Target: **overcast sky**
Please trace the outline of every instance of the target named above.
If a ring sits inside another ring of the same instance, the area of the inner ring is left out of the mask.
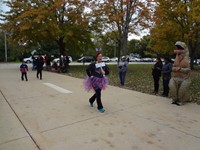
[[[4,0],[0,0],[0,10],[7,11],[9,10],[9,6],[8,8],[2,1]]]

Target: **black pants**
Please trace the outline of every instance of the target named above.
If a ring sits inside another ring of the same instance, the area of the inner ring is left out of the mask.
[[[42,79],[42,69],[37,69],[37,77],[38,79],[40,74],[40,79]]]
[[[95,89],[95,94],[89,99],[90,103],[93,103],[95,100],[96,98],[97,104],[97,109],[102,109],[103,107],[101,100],[101,89],[97,89],[96,91]]]
[[[21,75],[21,80],[24,80],[24,76],[27,82],[28,81],[27,77],[27,73],[26,72],[22,72]]]
[[[163,95],[168,96],[169,92],[169,83],[170,79],[164,79],[163,77]]]
[[[158,76],[153,76],[154,82],[154,92],[156,92],[157,94],[159,87],[159,81],[160,77]]]

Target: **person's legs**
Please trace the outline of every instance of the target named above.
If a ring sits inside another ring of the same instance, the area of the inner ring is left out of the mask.
[[[122,72],[119,72],[119,74],[120,84],[123,85],[122,80],[123,80],[122,77]]]
[[[191,83],[191,81],[188,77],[188,79],[183,80],[180,85],[180,87],[178,93],[178,99],[180,103],[184,104],[184,103],[189,101],[190,99],[190,92],[188,92],[189,87]]]
[[[166,83],[165,87],[166,85],[166,92],[165,93],[168,98],[169,90],[169,81],[171,80],[168,79],[164,82],[166,82],[165,85]]]
[[[163,94],[161,95],[168,97],[169,91],[169,81],[171,80],[167,79],[163,79]]]
[[[27,82],[28,81],[27,77],[27,73],[25,71],[24,75]]]
[[[25,73],[21,72],[21,79],[23,82],[24,78],[24,76],[23,78],[24,74]]]
[[[36,75],[38,79],[39,77],[39,69],[37,69],[37,74]]]
[[[102,109],[103,107],[101,100],[101,89],[97,89],[96,91],[95,89],[97,101],[97,106],[98,110]]]
[[[177,82],[175,78],[171,78],[170,82],[169,83],[170,91],[170,95],[172,98],[172,103],[176,103],[178,100],[178,91],[179,89],[178,84],[178,80]]]
[[[90,106],[93,107],[93,104],[96,98],[96,92],[89,100]]]
[[[126,72],[122,72],[122,84],[124,87],[125,81]]]
[[[40,70],[40,80],[42,80],[42,70]]]
[[[159,85],[159,77],[157,76],[153,76],[154,82],[154,90],[155,94],[158,93]]]
[[[167,93],[167,84],[166,79],[163,79],[163,92],[162,96],[168,96],[166,95]]]

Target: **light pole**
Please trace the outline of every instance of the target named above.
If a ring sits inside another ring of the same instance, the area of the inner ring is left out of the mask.
[[[4,30],[4,34],[5,44],[5,62],[7,62],[7,39],[6,32]]]

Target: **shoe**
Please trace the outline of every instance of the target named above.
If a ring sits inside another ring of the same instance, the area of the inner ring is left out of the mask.
[[[98,112],[104,113],[106,111],[104,110],[106,109],[102,108],[98,110],[100,111]]]
[[[156,95],[159,93],[156,91],[152,92]]]
[[[162,94],[162,97],[168,97],[168,95],[164,94]]]
[[[93,107],[93,103],[89,102],[90,107]]]
[[[172,102],[171,104],[177,104],[175,105],[180,106],[180,104],[176,102]]]

